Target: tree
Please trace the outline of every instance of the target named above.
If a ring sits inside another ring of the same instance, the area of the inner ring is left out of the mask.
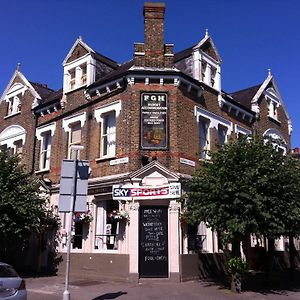
[[[300,217],[299,213],[300,209],[299,192],[300,173],[294,160],[288,156],[284,156],[276,148],[276,143],[270,139],[267,143],[262,137],[254,137],[237,139],[219,148],[216,152],[211,154],[211,161],[205,164],[196,174],[190,184],[190,190],[183,201],[189,224],[196,224],[203,221],[214,230],[226,233],[233,246],[233,254],[239,257],[239,243],[251,234],[262,235],[272,240],[287,232],[289,224],[299,224]],[[293,232],[299,230],[294,225]]]
[[[36,179],[34,179],[25,171],[24,167],[20,164],[20,160],[18,156],[11,156],[5,151],[1,151],[0,154],[0,236],[0,255],[2,259],[9,259],[16,250],[21,251],[25,247],[29,237],[33,233],[38,232],[41,224],[41,220],[45,220],[46,213],[45,206],[45,199],[40,196],[39,191],[39,185]]]

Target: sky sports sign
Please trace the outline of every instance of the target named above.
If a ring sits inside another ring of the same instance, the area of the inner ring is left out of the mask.
[[[137,187],[132,185],[128,186],[113,185],[113,200],[137,200],[160,199],[166,199],[181,198],[181,183],[170,183],[170,184],[158,187]]]

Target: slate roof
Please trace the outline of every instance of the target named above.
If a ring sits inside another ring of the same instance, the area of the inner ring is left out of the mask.
[[[91,54],[98,60],[116,69],[119,67],[118,63],[115,61],[103,55],[98,52],[95,52]]]
[[[98,80],[91,84],[88,88],[89,89],[99,86],[100,83],[104,83],[114,79],[125,73],[127,71],[134,65],[134,61],[133,59],[120,65],[118,67],[115,71],[113,71],[102,77]]]
[[[47,98],[51,94],[55,91],[47,87],[47,85],[39,83],[37,83],[29,81],[32,86],[35,90],[41,97],[43,99]]]
[[[233,97],[233,99],[244,106],[249,109],[251,109],[251,101],[261,86],[263,84],[259,84],[259,85],[254,86],[238,91],[233,93],[229,93],[229,95]]]
[[[176,64],[176,62],[181,60],[187,57],[192,55],[193,49],[197,44],[196,44],[192,46],[179,52],[174,54],[174,61]]]

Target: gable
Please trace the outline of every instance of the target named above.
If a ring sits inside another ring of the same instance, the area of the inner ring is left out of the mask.
[[[211,57],[217,61],[220,61],[220,58],[217,52],[216,53],[216,49],[213,46],[210,40],[211,39],[208,39],[203,46],[200,47],[200,49],[210,57]]]
[[[41,97],[31,84],[21,72],[17,69],[14,73],[10,80],[1,97],[0,102],[5,101],[12,95],[13,95],[19,91],[20,91],[24,94],[25,91],[29,90],[30,92],[34,98],[32,105],[34,106],[36,104],[41,100]]]
[[[179,176],[175,173],[168,169],[157,161],[152,161],[152,162],[138,170],[130,174],[129,177],[130,178],[132,182],[139,182],[139,184],[144,185],[162,185],[167,184],[171,182],[176,182],[179,180]]]
[[[66,62],[67,63],[71,62],[79,58],[84,56],[90,52],[88,51],[87,50],[82,44],[78,43],[71,54]]]

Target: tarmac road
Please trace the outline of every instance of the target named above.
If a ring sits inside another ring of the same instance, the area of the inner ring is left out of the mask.
[[[169,300],[226,300],[237,299],[278,300],[300,300],[300,282],[298,290],[290,291],[276,291],[264,293],[246,292],[239,294],[232,294],[229,290],[214,283],[196,281],[180,283],[171,283],[167,281],[155,281],[149,280],[142,283],[112,283],[95,281],[89,280],[71,279],[70,284],[71,300],[103,300],[107,299],[128,300],[156,300],[160,299]],[[64,288],[64,277],[41,277],[39,278],[27,278],[26,282],[28,294],[28,300],[62,300]]]

